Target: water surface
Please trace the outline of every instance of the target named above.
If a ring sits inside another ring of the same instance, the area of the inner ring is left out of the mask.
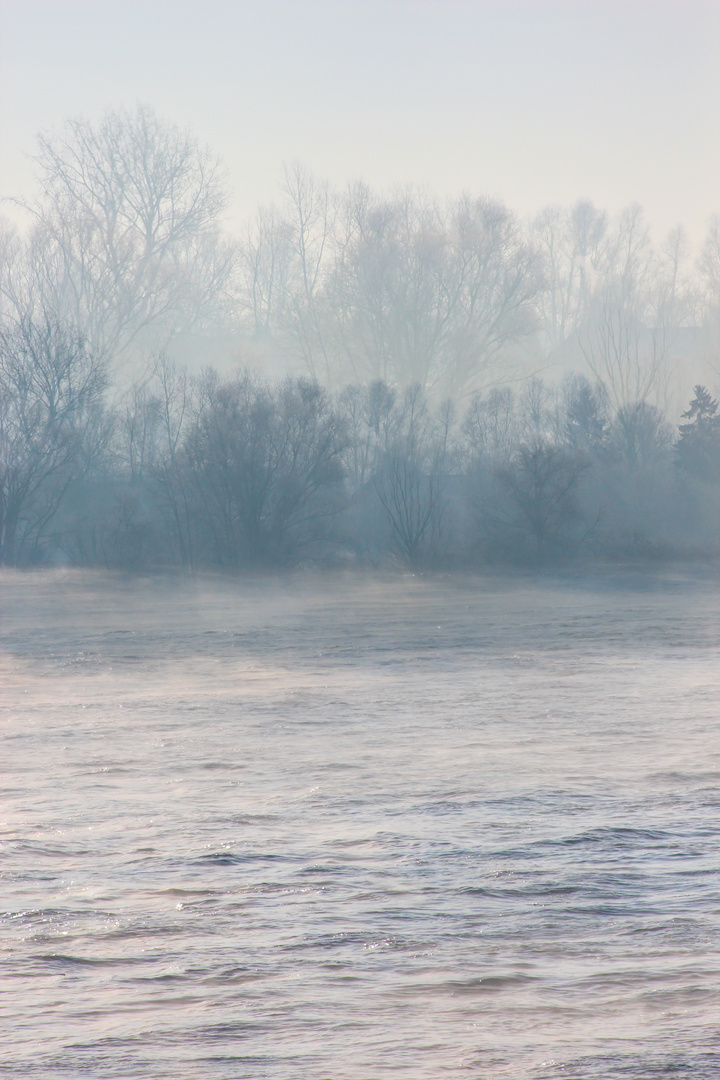
[[[377,1078],[623,1078],[720,1076],[719,818],[720,587],[695,577],[613,575],[579,580],[314,576],[255,582],[134,580],[63,573],[5,574],[0,580],[0,1076],[191,1080],[373,1080]]]

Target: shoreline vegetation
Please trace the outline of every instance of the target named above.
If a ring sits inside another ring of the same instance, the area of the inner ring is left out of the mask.
[[[666,563],[715,557],[720,551],[720,421],[717,401],[699,384],[678,428],[673,428],[659,408],[642,401],[613,409],[605,385],[574,374],[555,387],[536,377],[517,389],[497,388],[472,398],[461,416],[449,400],[434,408],[420,386],[399,389],[382,382],[349,386],[336,395],[304,377],[271,383],[246,370],[224,379],[212,368],[195,377],[162,358],[150,378],[112,406],[105,373],[78,338],[56,323],[0,332],[0,380],[3,384],[0,435],[0,564],[96,566],[126,570],[170,569],[239,571],[300,566],[395,566],[417,571],[512,566],[555,566],[599,560]]]
[[[0,565],[66,565],[139,571],[160,569],[250,571],[308,566],[399,567],[415,571],[523,566],[539,568],[602,561],[670,563],[715,558],[720,551],[720,424],[717,401],[699,384],[678,428],[673,427],[659,408],[644,401],[613,408],[605,385],[574,374],[554,386],[534,377],[517,389],[499,387],[472,397],[461,415],[450,400],[435,407],[418,384],[402,390],[382,382],[349,386],[335,394],[309,379],[290,377],[273,383],[245,370],[224,379],[212,368],[195,377],[165,359],[119,403],[111,404],[106,373],[81,339],[50,321],[0,332]]]
[[[612,218],[588,203],[548,208],[531,221],[521,221],[499,201],[465,196],[448,204],[414,188],[383,195],[360,183],[336,192],[296,164],[285,169],[279,206],[262,209],[240,239],[222,231],[228,191],[219,161],[197,140],[142,105],[131,111],[110,111],[96,124],[77,119],[37,143],[38,196],[15,206],[28,216],[24,233],[0,221],[0,566],[70,565],[124,570],[253,571],[308,566],[401,567],[415,572],[560,565],[607,560],[659,562],[712,559],[720,555],[720,416],[714,394],[720,345],[720,218],[713,222],[695,263],[680,229],[657,246],[637,205]]]

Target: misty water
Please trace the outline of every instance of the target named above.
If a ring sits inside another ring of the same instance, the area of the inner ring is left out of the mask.
[[[592,579],[312,576],[253,581],[124,579],[60,572],[1,576],[0,629],[1,1076],[38,1077],[367,1080],[371,1078],[594,1078],[720,1075],[719,791],[720,585],[697,572],[670,576],[610,572]]]

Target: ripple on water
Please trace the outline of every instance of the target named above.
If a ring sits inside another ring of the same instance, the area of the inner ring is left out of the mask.
[[[643,1080],[659,1076],[719,1077],[718,819],[720,763],[717,728],[720,591],[714,583],[615,576],[605,581],[360,580],[352,577],[176,585],[25,575],[4,577],[0,662],[9,679],[0,688],[2,784],[0,954],[0,1077],[266,1080],[476,1077],[488,1080]]]

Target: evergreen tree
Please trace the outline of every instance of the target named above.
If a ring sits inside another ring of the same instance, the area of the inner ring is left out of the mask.
[[[717,413],[718,401],[712,398],[708,390],[703,385],[695,385],[694,390],[694,398],[691,402],[688,410],[681,415],[688,423],[679,425],[680,438],[676,446],[678,460],[682,468],[690,474],[705,480],[720,479],[720,417]]]

